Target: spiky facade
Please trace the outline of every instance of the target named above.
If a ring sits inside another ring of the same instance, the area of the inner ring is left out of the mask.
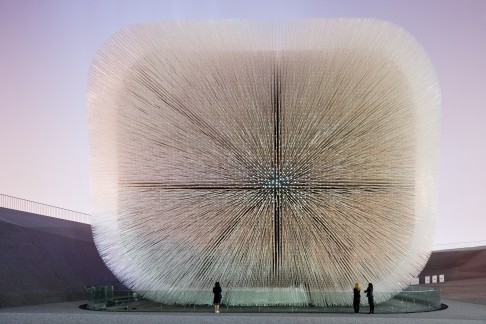
[[[439,129],[439,92],[431,65],[419,44],[404,30],[387,22],[366,19],[314,20],[272,23],[244,21],[168,22],[132,26],[114,35],[100,50],[90,71],[89,107],[94,239],[105,263],[126,285],[152,299],[167,303],[211,303],[213,282],[222,282],[225,303],[233,305],[344,305],[352,303],[351,290],[355,282],[373,282],[378,302],[405,288],[424,266],[430,254],[436,202],[436,175]]]

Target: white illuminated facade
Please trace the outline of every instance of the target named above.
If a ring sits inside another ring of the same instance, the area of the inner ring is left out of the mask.
[[[388,22],[366,19],[338,19],[334,20],[302,20],[286,22],[222,21],[166,22],[136,25],[118,32],[101,48],[92,66],[88,93],[93,207],[92,222],[95,242],[105,263],[124,284],[147,297],[164,303],[211,304],[214,281],[220,281],[223,288],[223,303],[231,305],[351,305],[354,282],[374,284],[377,303],[404,289],[420,272],[430,255],[436,209],[440,95],[432,65],[417,41],[404,30]]]

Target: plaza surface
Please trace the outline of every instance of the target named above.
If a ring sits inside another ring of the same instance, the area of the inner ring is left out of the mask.
[[[0,323],[141,323],[253,323],[396,323],[486,323],[486,247],[433,252],[429,261],[420,277],[433,275],[444,274],[447,282],[427,285],[440,287],[442,303],[448,305],[448,309],[423,313],[379,314],[378,304],[375,315],[368,315],[366,306],[362,308],[362,314],[353,314],[350,306],[349,313],[227,313],[212,314],[209,305],[207,311],[193,312],[108,312],[83,310],[78,307],[88,302],[84,285],[96,285],[117,284],[116,280],[103,263],[97,252],[92,239],[90,225],[82,224],[6,209],[0,207],[0,250],[2,257],[0,264],[0,277],[9,279],[3,281],[0,296]],[[20,305],[38,304],[31,306]],[[68,302],[64,300],[76,300]]]
[[[354,314],[350,308],[350,314],[314,313],[224,313],[217,314],[211,313],[209,306],[207,313],[176,312],[172,313],[168,312],[155,313],[151,312],[108,312],[84,310],[79,308],[83,301],[78,301],[40,305],[16,307],[0,309],[0,323],[104,323],[108,324],[113,323],[119,324],[124,323],[142,323],[146,324],[155,323],[264,323],[284,324],[289,323],[417,323],[439,323],[443,324],[454,323],[486,323],[486,305],[469,303],[442,299],[443,304],[449,305],[447,309],[429,312],[398,314],[376,314],[372,315],[364,313]]]

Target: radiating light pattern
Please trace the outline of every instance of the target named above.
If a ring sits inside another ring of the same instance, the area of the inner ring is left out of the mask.
[[[353,284],[373,282],[377,303],[402,290],[422,269],[430,254],[436,204],[436,186],[439,134],[439,92],[432,66],[418,42],[404,30],[387,22],[365,19],[259,22],[238,20],[152,23],[132,26],[115,34],[100,50],[91,69],[88,93],[93,207],[93,235],[102,259],[123,283],[150,298],[164,303],[211,304],[214,281],[223,285],[223,303],[234,305],[351,305]]]

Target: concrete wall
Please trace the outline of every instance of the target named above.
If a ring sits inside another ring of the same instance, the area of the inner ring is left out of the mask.
[[[436,251],[432,253],[428,262],[420,275],[420,283],[424,283],[422,278],[425,276],[439,275],[444,274],[446,281],[452,281],[483,278],[486,278],[486,247],[478,247],[476,248],[466,248],[457,250],[441,251]]]
[[[100,258],[93,242],[90,225],[63,220],[4,208],[0,208],[0,308],[5,307],[49,303],[76,300],[80,300],[80,304],[86,302],[87,296],[84,286],[99,285],[113,285],[121,289],[125,289],[108,269]],[[420,275],[422,284],[424,275],[435,275],[444,274],[447,282],[458,280],[481,278],[486,278],[486,247],[482,248],[439,252],[433,252],[429,261]]]
[[[48,303],[75,300],[87,300],[84,286],[113,284],[119,287],[123,287],[107,268],[99,256],[93,241],[90,225],[63,220],[4,208],[0,208],[0,307],[4,307]]]

